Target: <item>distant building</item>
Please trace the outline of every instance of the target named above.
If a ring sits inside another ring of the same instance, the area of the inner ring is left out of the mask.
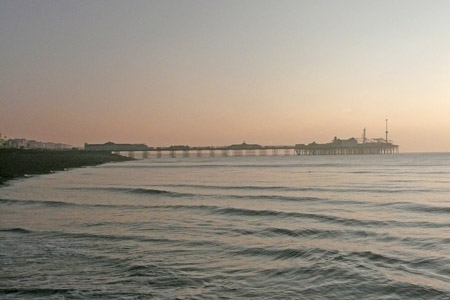
[[[264,148],[260,145],[256,144],[247,144],[245,141],[241,144],[233,144],[225,148],[232,150],[238,150],[255,149],[260,149]]]
[[[9,148],[15,148],[20,149],[20,148],[24,149],[27,148],[27,140],[25,139],[10,139],[6,141],[6,147]]]
[[[349,154],[393,154],[399,152],[399,146],[386,141],[385,139],[373,139],[375,140],[364,139],[363,143],[359,143],[357,139],[353,138],[342,140],[335,137],[332,142],[328,143],[320,144],[313,142],[307,145],[303,144],[295,144],[295,150],[298,155],[326,155]]]
[[[5,148],[26,149],[38,149],[59,150],[70,149],[73,147],[72,146],[60,143],[44,142],[37,141],[33,140],[29,140],[21,138],[17,139],[10,139],[3,142]],[[1,139],[0,142],[1,144]]]
[[[26,144],[27,144],[26,148],[31,149],[41,149],[45,148],[45,147],[44,143],[38,141],[32,140],[28,140]]]
[[[335,137],[330,145],[332,146],[343,147],[353,147],[357,145],[358,143],[357,139],[353,138],[353,137],[349,139],[345,140],[337,139],[339,138]]]
[[[42,142],[43,149],[56,150],[72,149],[72,146],[60,143],[56,143],[47,142],[43,143]]]
[[[0,148],[2,148],[6,147],[6,137],[3,137],[0,132]]]
[[[190,146],[186,145],[171,145],[173,146],[169,146],[168,149],[176,151],[174,150],[190,150],[191,148]]]
[[[106,142],[108,143],[100,144],[91,144],[85,143],[84,148],[85,150],[106,151],[145,151],[153,148],[151,148],[144,144],[118,144],[111,142]]]

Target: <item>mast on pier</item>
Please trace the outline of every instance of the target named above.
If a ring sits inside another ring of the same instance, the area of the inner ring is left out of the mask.
[[[388,143],[388,119],[386,119],[386,132],[385,130],[386,138],[386,143]]]

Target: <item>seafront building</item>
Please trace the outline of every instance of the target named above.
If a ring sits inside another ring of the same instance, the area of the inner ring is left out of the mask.
[[[60,143],[46,142],[42,142],[33,140],[29,140],[22,138],[9,139],[5,139],[0,137],[0,147],[4,148],[21,149],[37,149],[58,150],[72,149],[72,146],[66,144]]]
[[[6,145],[6,141],[5,136],[4,138],[0,132],[0,148],[4,148]]]

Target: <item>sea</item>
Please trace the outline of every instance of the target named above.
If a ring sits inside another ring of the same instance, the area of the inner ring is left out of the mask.
[[[153,158],[74,169],[10,181],[0,189],[0,299],[450,299],[450,153],[437,154],[358,155],[342,156],[269,156],[163,158]]]

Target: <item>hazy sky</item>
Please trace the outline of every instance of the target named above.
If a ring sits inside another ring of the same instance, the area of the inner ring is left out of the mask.
[[[288,144],[330,141],[335,136],[345,138],[361,136],[365,126],[369,137],[384,137],[385,118],[389,118],[390,136],[402,151],[450,151],[450,1],[375,0],[335,1],[260,1],[121,1],[80,1],[0,0],[0,132],[8,136],[67,143],[74,145],[106,141],[146,143],[151,146],[179,144],[200,145],[219,145],[235,143]]]

